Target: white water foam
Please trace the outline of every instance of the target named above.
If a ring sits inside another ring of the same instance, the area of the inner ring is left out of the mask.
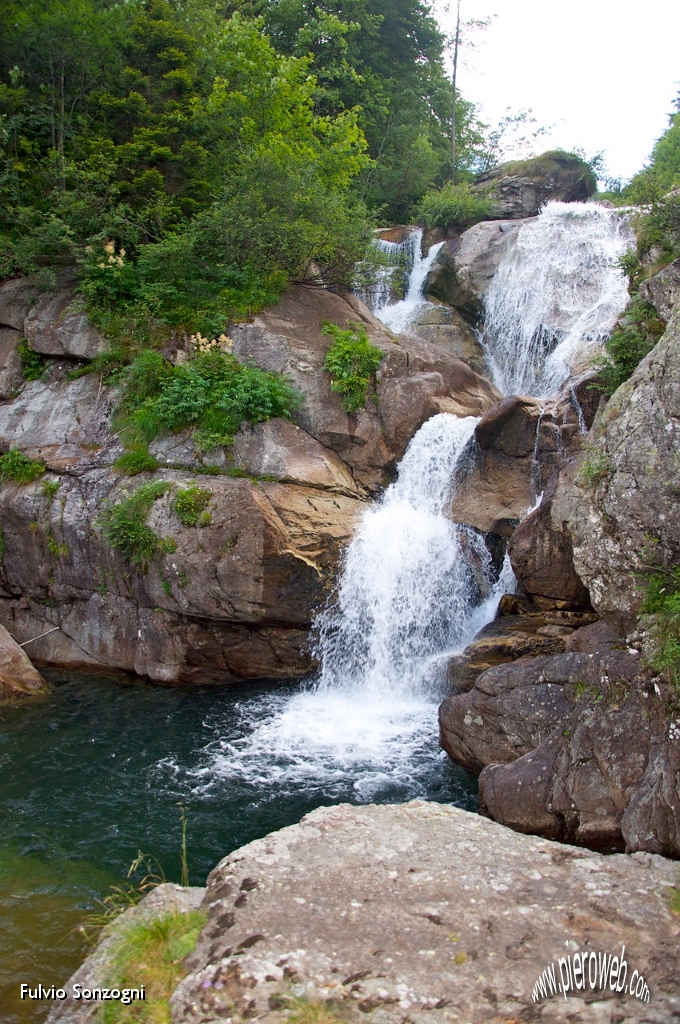
[[[635,240],[625,215],[598,205],[552,202],[537,217],[526,221],[505,252],[486,295],[484,339],[496,386],[505,394],[526,394],[544,398],[556,393],[570,373],[571,361],[586,343],[603,344],[628,301],[626,280],[616,261]]]
[[[500,595],[508,586],[507,570],[494,587],[490,558],[481,537],[469,528],[455,525],[443,515],[455,464],[472,435],[477,419],[441,414],[427,421],[412,440],[399,468],[399,478],[364,516],[349,548],[335,603],[319,618],[319,647],[323,667],[314,685],[290,695],[273,695],[247,702],[241,737],[214,741],[204,750],[198,767],[190,773],[199,789],[230,778],[262,787],[318,793],[331,798],[351,786],[356,799],[367,801],[386,794],[395,800],[424,792],[424,779],[437,756],[437,706],[448,655],[460,651],[483,624],[492,618]]]
[[[407,292],[403,299],[395,303],[377,306],[371,310],[395,333],[407,332],[419,312],[426,306],[430,305],[423,296],[423,289],[425,280],[444,242],[438,243],[430,247],[427,255],[422,256],[422,229],[415,229],[402,245],[407,253],[407,268],[409,272]]]

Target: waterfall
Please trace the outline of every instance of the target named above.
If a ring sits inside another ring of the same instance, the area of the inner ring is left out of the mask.
[[[484,340],[496,385],[504,394],[525,394],[544,398],[556,393],[569,374],[572,361],[586,343],[603,344],[628,301],[626,281],[616,262],[635,240],[624,214],[598,205],[552,202],[537,217],[526,221],[506,249],[485,298]]]
[[[236,738],[222,737],[203,751],[203,763],[191,773],[193,786],[200,790],[227,779],[280,793],[316,794],[316,798],[346,798],[348,791],[358,800],[401,799],[426,794],[439,759],[436,714],[448,655],[459,652],[494,614],[500,594],[509,587],[508,569],[494,585],[491,560],[480,535],[470,528],[458,526],[442,515],[456,465],[478,421],[440,413],[426,422],[412,440],[399,467],[398,477],[377,503],[366,511],[349,546],[335,601],[317,620],[318,652],[322,659],[320,675],[297,692],[244,701],[243,735]],[[163,771],[174,771],[166,762]]]
[[[406,332],[420,310],[429,304],[422,293],[425,280],[444,242],[431,246],[426,256],[422,255],[423,229],[417,228],[410,232],[402,243],[393,243],[378,239],[373,243],[386,259],[388,265],[379,272],[377,280],[368,287],[356,291],[375,315],[379,317],[394,333]],[[404,298],[392,303],[392,275],[398,266],[403,267],[407,275],[407,289]]]

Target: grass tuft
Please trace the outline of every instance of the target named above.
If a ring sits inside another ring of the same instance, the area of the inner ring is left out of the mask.
[[[163,551],[168,552],[176,549],[176,543],[170,539],[163,539],[146,524],[147,517],[155,501],[165,494],[173,485],[168,481],[159,481],[143,484],[130,496],[104,510],[98,520],[105,539],[111,546],[118,549],[130,564],[142,573],[146,573],[151,559],[158,553]]]
[[[0,456],[0,482],[12,482],[20,484],[27,484],[33,482],[46,472],[46,467],[43,462],[31,459],[16,449],[12,449],[4,455]]]

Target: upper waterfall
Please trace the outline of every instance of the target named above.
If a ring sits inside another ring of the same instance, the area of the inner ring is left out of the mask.
[[[624,214],[595,204],[548,203],[540,215],[525,222],[503,255],[485,298],[484,340],[495,384],[505,394],[522,394],[545,398],[556,392],[571,372],[575,355],[588,343],[603,344],[628,301],[626,278],[616,263],[635,239]]]
[[[422,254],[423,229],[417,228],[410,231],[403,243],[395,243],[377,239],[374,244],[388,258],[388,264],[371,288],[361,294],[373,313],[377,316],[395,333],[407,332],[418,311],[428,303],[423,293],[423,287],[427,276],[444,242],[440,242],[430,247],[426,255]],[[406,273],[408,282],[404,298],[395,302],[391,301],[392,291],[390,280],[393,271],[401,262]]]

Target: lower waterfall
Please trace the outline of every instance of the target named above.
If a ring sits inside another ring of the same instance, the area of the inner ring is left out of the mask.
[[[200,790],[225,779],[268,786],[280,792],[301,791],[329,799],[351,793],[357,800],[402,799],[425,794],[424,781],[438,758],[436,714],[448,655],[459,651],[493,615],[499,598],[512,580],[508,569],[495,584],[491,560],[480,535],[466,527],[458,526],[442,515],[455,465],[479,421],[441,413],[427,421],[413,438],[400,465],[398,478],[364,515],[350,544],[335,601],[318,619],[318,652],[323,664],[318,679],[295,692],[243,701],[243,735],[233,739],[221,738],[205,749],[190,781]]]

